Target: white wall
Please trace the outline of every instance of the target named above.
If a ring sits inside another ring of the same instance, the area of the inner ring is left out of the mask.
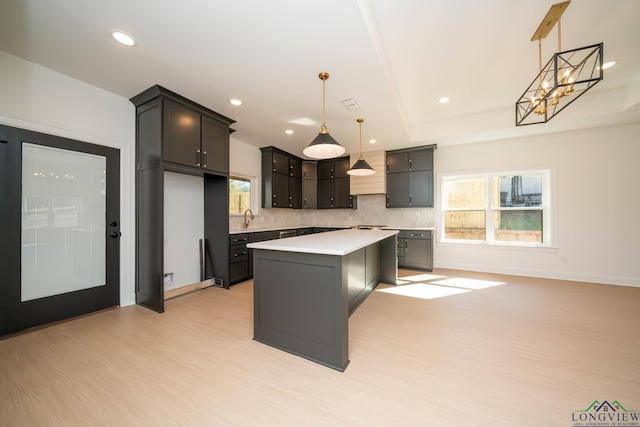
[[[120,149],[121,171],[121,257],[120,264],[121,276],[120,285],[121,305],[128,305],[135,302],[134,258],[135,250],[134,180],[135,144],[135,108],[127,99],[0,51],[0,124],[74,139]]]
[[[594,282],[640,286],[640,166],[640,124],[585,130],[525,138],[438,148],[435,153],[436,182],[437,198],[441,173],[551,168],[554,187],[556,239],[552,248],[521,248],[436,242],[434,253],[434,265],[438,267]],[[436,212],[436,226],[441,227],[440,215]],[[442,236],[436,229],[437,241]]]
[[[200,281],[200,259],[199,240],[204,238],[204,181],[203,177],[168,172],[164,172],[164,274],[173,273],[173,283],[165,283],[165,291],[195,283]]]

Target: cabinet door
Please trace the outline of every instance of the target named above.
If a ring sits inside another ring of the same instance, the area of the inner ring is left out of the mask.
[[[289,159],[288,157],[276,152],[272,152],[272,166],[273,172],[289,176]]]
[[[177,103],[165,99],[164,114],[164,131],[163,160],[189,166],[200,167],[200,115],[189,108]]]
[[[302,164],[302,179],[305,180],[317,180],[317,163],[315,162],[303,161]]]
[[[406,267],[425,268],[430,268],[428,261],[430,258],[430,249],[431,239],[413,239],[407,238],[405,241],[405,247],[404,264]]]
[[[409,204],[409,186],[408,173],[390,173],[386,175],[387,201],[387,207],[407,207]]]
[[[289,201],[289,208],[299,209],[302,207],[301,180],[298,178],[293,177],[289,177],[288,189]]]
[[[409,170],[408,163],[409,165],[408,158],[409,160],[408,153],[404,152],[405,153],[387,153],[386,155],[387,173],[393,173],[406,172]]]
[[[317,171],[318,179],[322,180],[323,179],[330,179],[334,178],[334,166],[335,166],[333,161],[326,161],[322,162],[319,162],[317,166]]]
[[[326,209],[333,208],[334,204],[334,184],[333,180],[329,179],[322,179],[318,180],[318,184],[317,191],[318,191],[317,204],[318,209]]]
[[[339,178],[349,178],[347,172],[350,168],[350,158],[342,158],[334,161],[334,178],[338,179]]]
[[[317,201],[318,195],[317,190],[318,184],[317,180],[303,179],[302,182],[302,209],[313,209],[317,208]]]
[[[296,159],[290,157],[289,162],[289,176],[292,177],[300,179],[302,178],[302,162]]]
[[[412,152],[409,152],[409,171],[424,170],[429,170],[433,169],[433,149],[425,149]]]
[[[334,208],[348,208],[352,207],[351,203],[350,186],[350,178],[337,178],[333,180],[334,182]]]
[[[416,207],[433,207],[433,170],[427,170],[425,171],[413,171],[408,174],[409,200],[409,206]]]
[[[229,148],[228,127],[217,121],[207,116],[202,116],[201,127],[201,148],[202,152],[201,159],[201,167],[205,169],[226,174],[229,174]]]
[[[249,265],[248,261],[241,262],[235,263],[230,264],[230,283],[237,283],[246,280],[250,278],[249,269]]]
[[[285,208],[289,207],[288,191],[289,183],[289,176],[283,175],[276,173],[272,174],[273,181],[272,196],[272,202],[271,206],[274,207]]]

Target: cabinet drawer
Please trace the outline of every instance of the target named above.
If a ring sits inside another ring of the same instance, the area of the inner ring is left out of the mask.
[[[240,281],[245,280],[249,278],[248,266],[248,262],[247,261],[243,262],[235,263],[230,265],[230,282],[233,283]]]
[[[248,258],[248,251],[246,247],[246,245],[234,245],[230,247],[230,263],[233,263],[242,261],[246,261]]]
[[[248,240],[248,235],[246,234],[236,234],[234,235],[230,235],[229,238],[229,244],[232,245],[246,243]]]
[[[405,230],[405,238],[416,239],[431,239],[431,231],[430,231]]]

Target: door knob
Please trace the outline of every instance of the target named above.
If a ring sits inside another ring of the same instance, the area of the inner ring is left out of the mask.
[[[111,232],[110,235],[110,237],[115,238],[117,238],[121,236],[121,232]]]

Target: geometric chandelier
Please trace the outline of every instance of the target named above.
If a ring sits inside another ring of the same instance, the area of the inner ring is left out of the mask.
[[[515,104],[516,126],[520,126],[547,122],[597,83],[603,79],[603,43],[565,51],[561,51],[561,36],[560,17],[569,4],[570,0],[552,6],[530,41],[538,40],[540,72]],[[556,23],[558,24],[558,50],[543,68],[542,64],[542,56],[541,40],[547,36]]]

